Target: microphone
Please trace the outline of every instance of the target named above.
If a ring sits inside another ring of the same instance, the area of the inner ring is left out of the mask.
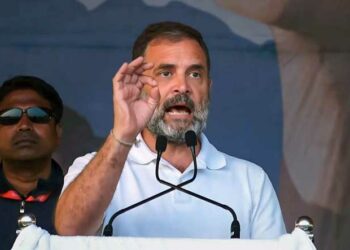
[[[185,133],[185,140],[188,147],[190,147],[191,150],[194,150],[196,145],[197,145],[197,137],[194,131],[192,130],[190,130]]]
[[[113,222],[117,216],[146,203],[175,190],[174,186],[169,188],[163,191],[131,205],[116,212],[110,218],[108,223],[105,227],[103,231],[104,236],[113,236]],[[194,161],[194,174],[192,178],[186,181],[179,184],[178,186],[183,186],[188,184],[193,181],[196,177],[197,173],[197,164],[195,156],[196,135],[193,131],[189,131],[185,133],[185,138],[187,146],[190,147]],[[157,159],[156,160],[156,173],[158,173],[160,159],[162,154],[166,149],[167,144],[167,140],[165,136],[158,135],[156,142]]]
[[[186,145],[190,148],[193,160],[194,166],[194,172],[192,177],[186,181],[182,182],[176,186],[181,187],[190,183],[194,181],[197,175],[197,169],[198,171],[195,151],[195,147],[197,143],[197,137],[194,131],[190,130],[185,133],[185,137]],[[162,183],[162,181],[159,176],[159,165],[161,157],[161,154],[165,151],[167,142],[167,138],[166,137],[162,135],[158,135],[157,138],[156,142],[157,158],[155,171],[157,180]]]
[[[157,156],[162,154],[166,149],[167,145],[167,140],[165,136],[159,135],[158,134],[156,142],[156,146]]]
[[[185,140],[188,147],[190,148],[194,164],[194,166],[195,176],[197,173],[197,165],[195,151],[195,147],[197,144],[197,137],[195,132],[191,130],[190,130],[185,133]]]
[[[156,172],[156,177],[159,182],[163,184],[197,198],[205,201],[209,203],[220,207],[230,212],[233,218],[230,229],[231,233],[231,238],[240,238],[240,225],[234,210],[230,207],[224,204],[215,201],[183,188],[181,184],[177,186],[173,184],[161,179],[159,175],[159,168],[160,154],[159,156],[159,162],[157,157]],[[196,139],[196,135],[194,131],[187,131],[185,135],[186,143],[191,149],[194,165],[194,176],[189,180],[193,181],[197,174],[197,165],[195,151],[195,146],[197,141]],[[166,143],[166,138],[163,136],[158,136],[157,139],[156,145],[158,145],[158,140],[161,146],[160,150],[167,147],[162,144]],[[161,151],[156,150],[159,152]]]

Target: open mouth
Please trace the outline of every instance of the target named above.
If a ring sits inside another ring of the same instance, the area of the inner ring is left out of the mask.
[[[192,114],[192,109],[187,106],[183,104],[178,104],[171,106],[167,108],[166,108],[165,112],[171,115],[188,115]]]

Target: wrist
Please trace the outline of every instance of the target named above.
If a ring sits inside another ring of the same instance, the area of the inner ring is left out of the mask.
[[[131,147],[135,144],[136,140],[125,139],[119,136],[115,133],[113,132],[113,128],[112,130],[111,128],[110,133],[113,139],[121,145],[127,147]]]

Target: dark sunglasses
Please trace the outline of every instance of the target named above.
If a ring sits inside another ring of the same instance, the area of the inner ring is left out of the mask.
[[[0,111],[0,124],[3,125],[13,125],[18,123],[24,114],[26,114],[29,120],[34,123],[44,124],[49,122],[52,118],[54,118],[53,112],[49,109],[40,107],[29,107],[31,108],[24,109],[16,108],[12,108]]]

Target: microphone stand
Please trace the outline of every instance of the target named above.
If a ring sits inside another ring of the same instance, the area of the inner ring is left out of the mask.
[[[193,196],[197,198],[205,201],[212,204],[220,207],[228,211],[229,211],[233,218],[233,220],[231,224],[231,230],[230,228],[231,234],[231,238],[240,238],[240,225],[236,215],[233,209],[230,207],[224,204],[217,202],[206,197],[200,195],[188,190],[183,188],[179,185],[174,185],[159,178],[158,171],[157,174],[157,179],[159,182],[179,191],[183,192],[189,195]]]
[[[113,228],[112,224],[115,219],[120,215],[128,211],[148,202],[153,200],[166,194],[177,189],[174,187],[170,187],[170,188],[163,191],[131,205],[122,209],[119,210],[111,216],[108,223],[105,227],[103,231],[103,235],[106,236],[112,236],[113,234]],[[165,151],[167,142],[165,137],[165,141],[160,141],[159,142],[157,137],[156,149],[157,147],[157,152],[156,169],[158,169],[162,153]],[[181,187],[186,185],[194,181],[197,175],[197,165],[193,148],[195,148],[188,144],[191,143],[186,140],[187,146],[190,147],[194,161],[195,166],[194,173],[192,177],[192,178],[177,185],[176,187]]]
[[[237,217],[233,209],[228,206],[224,204],[219,203],[206,197],[199,195],[188,190],[181,188],[184,186],[194,181],[197,175],[197,164],[195,152],[196,138],[196,134],[192,131],[188,131],[185,136],[187,146],[190,147],[193,159],[194,165],[194,173],[191,179],[188,180],[177,185],[174,185],[161,179],[159,176],[159,164],[161,157],[162,153],[165,151],[167,142],[166,138],[163,136],[158,136],[156,144],[157,155],[156,166],[156,177],[159,182],[166,185],[171,187],[159,193],[149,197],[141,201],[131,205],[118,211],[111,216],[108,223],[104,229],[103,234],[105,236],[112,236],[113,232],[113,228],[112,224],[116,217],[130,210],[155,199],[172,191],[177,190],[183,192],[210,203],[218,206],[230,212],[233,218],[233,222],[231,224],[231,238],[240,238],[240,225],[238,221]]]
[[[228,211],[229,211],[233,218],[233,220],[231,224],[231,238],[240,238],[240,225],[236,215],[233,209],[230,207],[224,204],[215,201],[183,188],[182,187],[181,185],[175,185],[164,180],[160,178],[159,173],[159,168],[160,154],[158,154],[156,168],[156,177],[159,182],[172,188],[205,201],[212,204],[220,207]],[[191,149],[194,164],[194,168],[195,176],[197,173],[197,165],[195,153],[195,144],[190,147]],[[161,140],[166,140],[165,136],[158,136],[156,141]],[[186,137],[189,132],[193,132],[194,136],[196,136],[194,132],[193,131],[189,131],[186,133]]]

